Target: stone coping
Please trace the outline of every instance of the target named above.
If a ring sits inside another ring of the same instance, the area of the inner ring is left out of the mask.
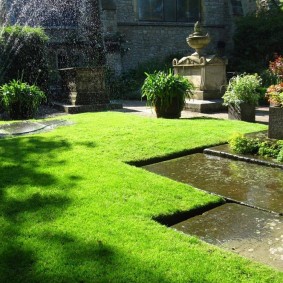
[[[270,157],[264,157],[256,155],[248,155],[240,154],[233,152],[230,148],[228,144],[224,144],[217,146],[213,147],[204,149],[204,153],[207,154],[219,156],[242,161],[253,163],[261,165],[283,169],[283,163],[278,161],[277,160]],[[247,135],[249,136],[257,136],[259,137],[267,134],[266,130],[261,132],[250,134]]]

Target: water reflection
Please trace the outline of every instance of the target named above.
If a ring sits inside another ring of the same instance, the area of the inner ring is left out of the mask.
[[[175,159],[146,166],[144,168],[155,173],[165,176],[175,180],[189,184],[200,189],[215,193],[219,195],[265,209],[279,213],[283,213],[283,207],[282,203],[283,197],[283,178],[282,169],[262,166],[245,162],[232,160],[221,157],[202,154],[199,153]]]

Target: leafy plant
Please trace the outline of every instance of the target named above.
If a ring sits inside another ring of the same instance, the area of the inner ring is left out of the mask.
[[[2,85],[0,88],[0,103],[3,107],[9,114],[12,119],[24,119],[33,118],[37,111],[40,104],[46,100],[46,97],[43,91],[40,90],[37,86],[33,85],[28,85],[27,83],[20,81],[14,80],[9,83]]]
[[[269,64],[269,68],[271,72],[275,75],[279,77],[280,80],[283,80],[283,57],[281,55],[275,54],[275,60],[270,62]]]
[[[174,75],[173,71],[169,70],[168,72],[159,71],[152,74],[146,73],[146,78],[142,87],[142,97],[146,97],[148,104],[155,106],[158,102],[165,109],[169,107],[172,102],[174,98],[180,98],[183,106],[184,106],[186,96],[187,97],[192,97],[192,91],[194,87],[190,81],[183,77],[179,75]]]
[[[107,84],[109,92],[110,99],[139,99],[141,96],[141,88],[146,77],[146,73],[153,73],[157,71],[162,71],[167,72],[172,66],[172,60],[183,56],[183,53],[174,53],[176,54],[171,54],[162,59],[158,58],[154,58],[144,62],[140,63],[136,68],[128,70],[119,75],[115,74],[115,72],[108,70],[107,79]]]
[[[35,84],[39,86],[43,89],[47,88],[48,73],[47,52],[47,47],[48,37],[42,28],[37,27],[21,26],[16,25],[12,26],[6,26],[1,29],[0,40],[0,84],[7,83],[15,79],[24,81],[30,84]]]
[[[262,80],[262,86],[267,88],[268,87],[273,84],[278,84],[280,81],[279,77],[273,73],[270,69],[267,69],[263,71],[260,74],[260,76]]]
[[[266,96],[267,97],[269,102],[275,106],[278,106],[283,107],[283,82],[276,85],[272,85],[267,89]]]
[[[282,51],[283,41],[283,23],[282,19],[283,15],[283,11],[278,9],[271,9],[267,11],[261,11],[257,13],[248,15],[243,17],[239,17],[236,22],[236,27],[233,39],[234,39],[234,48],[229,65],[230,71],[247,72],[252,73],[261,71],[267,68],[270,60],[273,58],[274,53]]]
[[[279,152],[276,159],[278,160],[276,161],[283,162],[283,147],[282,147]]]
[[[258,154],[261,156],[268,157],[277,158],[278,155],[282,147],[282,146],[281,142],[276,142],[269,140],[265,141],[264,141],[259,144]]]
[[[279,161],[283,162],[283,141],[279,140],[275,140],[277,141],[267,139],[265,140],[261,140],[257,138],[250,138],[245,136],[241,134],[234,134],[229,141],[230,148],[235,152],[237,153],[244,154],[252,154],[261,156],[266,157],[276,158]]]
[[[254,139],[248,138],[241,134],[234,134],[230,140],[229,139],[229,144],[232,150],[236,152],[236,153],[245,154],[254,154],[258,152],[259,146],[259,141],[258,139]]]
[[[246,103],[256,105],[258,104],[259,94],[259,89],[261,85],[261,78],[256,74],[251,75],[247,74],[243,73],[245,74],[238,75],[231,78],[228,85],[227,89],[223,96],[224,102],[223,104],[226,106],[230,105],[234,105],[238,106],[242,103]]]

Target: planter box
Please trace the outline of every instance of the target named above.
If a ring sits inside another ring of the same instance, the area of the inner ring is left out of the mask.
[[[231,105],[228,106],[228,118],[232,120],[240,120],[250,122],[255,122],[255,106],[250,104],[245,103],[241,103],[239,106]]]
[[[274,139],[279,139],[283,140],[283,108],[281,107],[270,106],[269,109],[269,122],[268,137]]]
[[[69,68],[59,69],[62,80],[62,89],[64,97],[64,102],[68,103],[72,105],[87,105],[106,104],[110,102],[107,93],[105,89],[105,69],[102,67],[98,67],[94,68]]]

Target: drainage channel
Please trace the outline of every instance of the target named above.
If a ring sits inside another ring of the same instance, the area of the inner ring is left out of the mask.
[[[212,154],[196,153],[170,160],[144,166],[142,168],[163,176],[191,185],[197,188],[223,197],[227,202],[217,207],[207,207],[197,211],[189,212],[166,218],[159,217],[155,219],[160,222],[185,233],[196,236],[205,241],[254,260],[266,264],[283,271],[283,178],[282,169],[275,166],[265,166],[240,160],[234,160],[223,156],[223,146],[219,152],[219,156],[215,153],[216,149],[214,148]]]

